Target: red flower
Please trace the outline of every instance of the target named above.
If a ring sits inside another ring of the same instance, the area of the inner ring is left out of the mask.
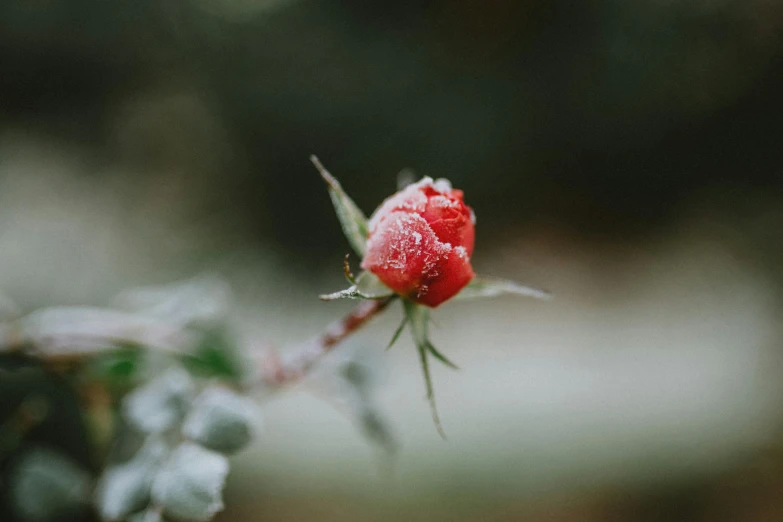
[[[475,237],[475,217],[471,209],[463,201],[463,191],[453,189],[447,180],[441,179],[434,181],[427,176],[417,183],[409,186],[386,200],[373,215],[369,222],[369,233],[366,253],[361,267],[373,273],[387,286],[399,294],[421,304],[434,307],[454,296],[474,278],[474,273],[470,263]]]

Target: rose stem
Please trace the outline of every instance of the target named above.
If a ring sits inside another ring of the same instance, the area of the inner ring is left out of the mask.
[[[330,324],[322,334],[307,342],[301,347],[286,361],[276,360],[263,377],[266,383],[275,386],[279,386],[297,381],[303,377],[321,358],[328,353],[338,344],[360,328],[389,305],[394,298],[385,298],[383,299],[362,301],[351,313],[341,319]]]

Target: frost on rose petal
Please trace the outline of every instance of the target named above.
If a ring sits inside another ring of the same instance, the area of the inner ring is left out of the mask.
[[[430,225],[420,215],[407,213],[403,211],[395,211],[385,217],[380,223],[368,242],[368,253],[363,262],[362,267],[379,275],[385,284],[397,292],[418,300],[426,304],[439,304],[450,290],[444,286],[458,284],[460,288],[472,278],[472,271],[469,267],[469,259],[465,247],[454,247],[450,244],[440,241]]]
[[[362,266],[367,269],[380,268],[386,277],[384,282],[394,290],[403,293],[408,293],[415,290],[415,279],[433,273],[438,256],[449,253],[451,246],[440,242],[424,219],[417,214],[411,214],[401,211],[395,211],[388,215],[378,226],[368,242],[368,253],[363,262]]]
[[[434,307],[453,296],[471,280],[474,274],[470,262],[474,241],[474,228],[471,216],[472,211],[462,200],[463,192],[453,189],[448,181],[443,179],[436,181],[425,177],[417,183],[408,186],[385,201],[373,215],[369,224],[370,232],[367,245],[367,252],[362,264],[363,268],[374,273],[384,284],[400,294],[421,304]]]
[[[433,188],[434,188],[440,192],[445,193],[450,192],[453,188],[451,183],[448,179],[444,178],[439,178],[432,183]]]
[[[428,177],[424,177],[419,182],[409,185],[401,191],[386,199],[370,218],[369,225],[371,235],[377,226],[384,217],[390,213],[398,210],[402,210],[411,213],[421,213],[425,211],[427,204],[427,197],[421,189],[433,185],[433,180]]]

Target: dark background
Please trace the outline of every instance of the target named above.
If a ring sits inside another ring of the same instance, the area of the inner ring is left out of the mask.
[[[296,255],[333,243],[335,224],[313,231],[314,217],[329,207],[318,191],[306,157],[315,152],[337,173],[361,205],[370,208],[390,191],[390,178],[404,166],[435,177],[445,176],[466,190],[473,205],[481,209],[481,233],[487,240],[528,219],[570,227],[591,238],[634,239],[670,227],[693,201],[734,217],[747,214],[747,201],[780,190],[783,5],[774,1],[693,0],[684,2],[560,1],[451,1],[412,3],[353,2],[125,1],[52,0],[45,2],[3,2],[0,8],[0,123],[30,129],[87,149],[96,164],[131,162],[152,177],[163,170],[179,172],[148,182],[164,187],[177,182],[191,192],[202,189],[209,209],[240,219],[257,238],[271,238]],[[501,195],[514,204],[496,204]],[[176,105],[183,94],[191,102]]]

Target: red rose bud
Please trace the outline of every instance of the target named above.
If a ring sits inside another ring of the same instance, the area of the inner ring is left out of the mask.
[[[463,191],[453,189],[447,180],[441,179],[433,181],[429,176],[388,198],[378,209],[370,220],[366,254],[361,266],[374,274],[387,286],[399,294],[421,304],[435,307],[454,296],[472,280],[475,275],[470,263],[475,237],[475,217],[471,209],[463,201]]]

